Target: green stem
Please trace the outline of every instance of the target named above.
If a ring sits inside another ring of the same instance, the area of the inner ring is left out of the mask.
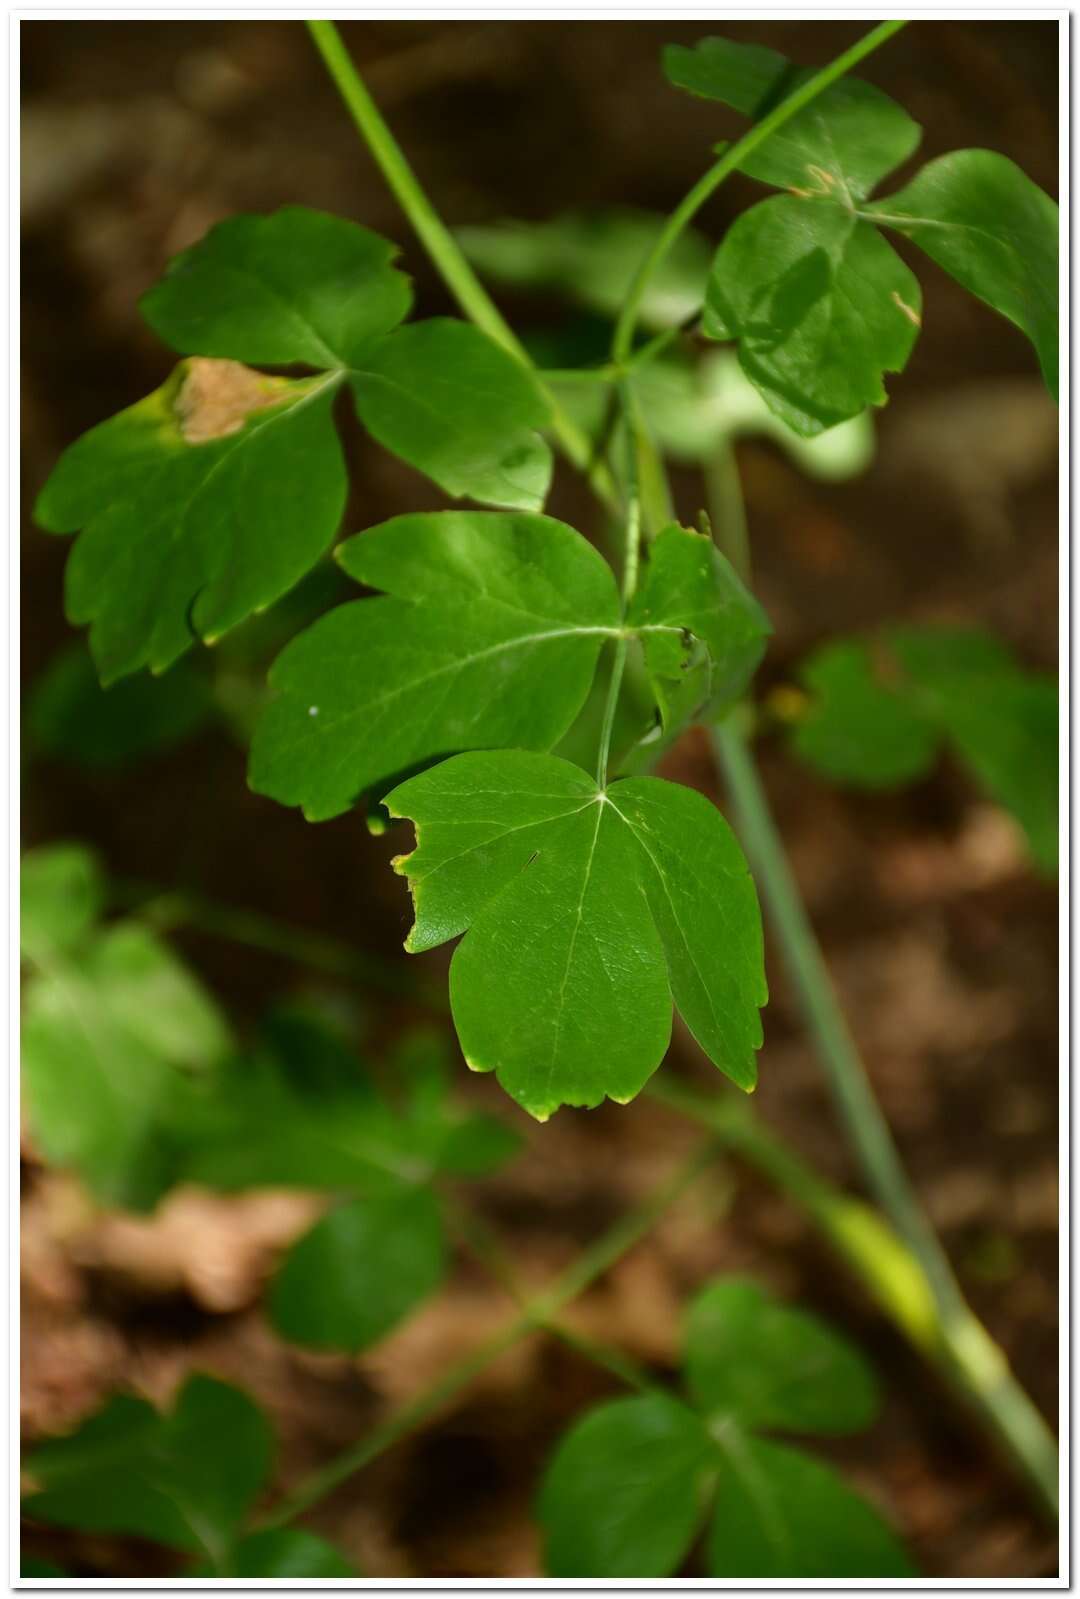
[[[342,941],[248,910],[222,905],[186,891],[162,891],[143,884],[125,883],[117,885],[121,902],[160,932],[186,926],[207,934],[287,959],[333,976],[384,990],[443,1014],[448,1008],[444,992],[385,961],[358,952]]]
[[[331,20],[307,20],[308,30],[356,127],[442,279],[466,316],[534,373],[530,357],[496,307],[452,235],[425,194],[398,143],[378,109],[346,49],[337,28]],[[549,390],[543,390],[551,408],[551,428],[570,461],[588,475],[590,483],[607,505],[617,504],[616,488],[604,463],[592,461],[589,440],[558,405]]]
[[[744,738],[730,722],[710,731],[713,748],[728,785],[739,835],[771,916],[784,957],[797,992],[803,1016],[852,1143],[872,1192],[921,1262],[934,1293],[943,1323],[963,1309],[963,1301],[947,1258],[912,1189],[839,1004],[824,961],[774,823],[763,788]]]
[[[892,20],[880,24],[784,100],[734,144],[727,147],[719,159],[692,188],[671,214],[632,279],[616,325],[612,346],[613,361],[623,363],[632,349],[642,299],[652,274],[701,207],[730,174],[737,169],[756,148],[827,88],[906,25],[903,20]]]
[[[729,435],[720,441],[704,468],[708,501],[716,539],[741,579],[749,586],[751,582],[751,553],[746,516],[733,439]]]
[[[640,557],[641,521],[641,505],[638,477],[638,440],[631,422],[631,400],[628,383],[624,380],[619,384],[619,394],[627,435],[627,462],[624,557],[621,591],[621,609],[623,624],[636,588]],[[610,749],[615,717],[627,659],[628,640],[625,631],[615,641],[612,669],[603,715],[599,743],[597,770],[597,784],[603,790],[607,781]]]
[[[310,1474],[260,1523],[262,1527],[281,1527],[312,1507],[418,1427],[472,1381],[488,1365],[530,1332],[547,1327],[559,1311],[579,1296],[649,1232],[661,1214],[700,1176],[715,1154],[715,1142],[711,1137],[668,1181],[583,1252],[546,1292],[536,1297],[496,1333],[449,1368],[427,1388],[407,1402],[354,1445]]]

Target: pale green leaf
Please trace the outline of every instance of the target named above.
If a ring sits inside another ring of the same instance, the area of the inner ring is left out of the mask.
[[[665,224],[665,216],[631,208],[614,208],[566,215],[546,222],[507,221],[456,229],[456,237],[463,250],[482,275],[513,289],[554,291],[594,311],[613,317],[621,308],[634,274]],[[700,308],[709,265],[710,245],[695,229],[689,227],[681,233],[649,279],[638,311],[642,327],[661,329],[680,324]]]
[[[921,292],[914,276],[874,228],[831,200],[785,196],[762,202],[739,217],[724,237],[709,280],[704,329],[713,338],[738,340],[741,366],[773,411],[798,433],[809,437],[886,400],[883,374],[904,369],[919,327]]]
[[[689,1313],[685,1358],[686,1381],[696,1404],[716,1421],[731,1417],[744,1427],[828,1434],[859,1430],[873,1421],[877,1408],[877,1390],[872,1372],[857,1351],[815,1315],[774,1301],[754,1282],[726,1278],[710,1285],[694,1300]]]
[[[24,1474],[35,1489],[22,1504],[27,1518],[90,1531],[129,1534],[187,1550],[203,1550],[216,1559],[223,1554],[264,1483],[270,1470],[273,1442],[267,1419],[246,1393],[198,1373],[187,1379],[171,1410],[163,1416],[143,1401],[118,1395],[68,1437],[47,1440],[24,1459]]]
[[[153,934],[136,924],[118,924],[92,941],[74,961],[53,962],[26,986],[22,1035],[22,1066],[26,1109],[33,1138],[51,1163],[73,1167],[102,1199],[137,1209],[150,1208],[175,1178],[181,1159],[178,1130],[196,1094],[194,1076],[213,1066],[230,1048],[226,1025],[206,991]]]
[[[90,647],[104,685],[144,666],[163,672],[199,637],[210,642],[293,586],[330,544],[345,505],[346,471],[330,416],[336,376],[294,382],[266,377],[233,364],[199,360],[182,362],[162,388],[87,433],[65,452],[38,499],[34,518],[51,533],[80,532],[65,573],[68,619],[91,624]]]
[[[184,354],[231,358],[252,365],[302,365],[321,370],[354,366],[373,341],[402,321],[411,306],[410,280],[391,265],[398,248],[364,227],[335,216],[298,206],[286,206],[269,215],[242,215],[216,225],[195,245],[172,260],[163,279],[144,295],[139,306],[148,323],[170,347]]]
[[[595,1105],[606,1095],[623,1103],[637,1093],[662,1059],[670,1039],[672,998],[710,1059],[743,1087],[752,1087],[761,1035],[757,1009],[765,1002],[760,919],[755,892],[739,847],[719,812],[700,793],[655,779],[627,779],[602,792],[585,772],[556,757],[504,751],[456,756],[387,795],[388,808],[416,823],[418,850],[395,864],[410,880],[417,915],[406,948],[424,950],[469,930],[450,964],[451,1003],[462,1049],[475,1070],[494,1070],[503,1088],[541,1120],[562,1104]]]
[[[84,846],[72,843],[44,846],[23,854],[20,868],[21,927],[20,942],[24,954],[34,961],[46,961],[77,946],[100,916],[105,900],[105,882],[97,857]]]
[[[554,1578],[664,1578],[675,1572],[688,1552],[705,1512],[710,1476],[715,1467],[712,1444],[698,1417],[675,1400],[659,1394],[610,1402],[591,1411],[562,1439],[546,1471],[536,1509],[545,1537],[545,1569]]]
[[[363,423],[381,444],[426,474],[449,494],[507,508],[540,511],[552,477],[551,451],[534,430],[550,422],[549,408],[527,368],[478,329],[453,319],[433,319],[401,328],[371,348],[350,378],[356,407]]]
[[[740,163],[740,170],[776,187],[826,190],[848,201],[863,199],[878,182],[913,153],[922,135],[919,127],[902,108],[874,86],[847,75],[825,89]],[[757,123],[815,75],[815,69],[797,67],[769,48],[713,37],[698,41],[695,47],[667,46],[663,53],[663,68],[670,84],[696,95],[725,104]]]
[[[906,1578],[917,1573],[883,1518],[829,1467],[798,1450],[745,1435],[733,1424],[722,1434],[717,1495],[708,1541],[708,1567],[714,1577],[777,1580]]]
[[[1056,398],[1058,382],[1058,207],[1016,164],[996,152],[963,149],[926,164],[908,186],[867,208],[867,215],[907,236],[965,288],[1018,326],[1034,343],[1047,386]]]
[[[717,714],[741,697],[762,657],[771,628],[760,605],[710,538],[674,524],[662,530],[649,547],[648,563],[628,613],[627,622],[639,631],[647,669],[665,724],[670,725]]]
[[[254,789],[287,804],[300,804],[309,820],[327,819],[348,808],[366,790],[422,762],[471,746],[550,747],[566,732],[587,696],[602,644],[619,626],[618,602],[611,569],[582,537],[563,523],[539,516],[475,512],[451,512],[398,517],[343,544],[341,563],[355,579],[385,591],[385,597],[360,601],[335,609],[291,643],[275,664],[270,677],[277,696],[264,713],[253,742],[249,779]]]
[[[291,1341],[311,1347],[356,1352],[376,1342],[441,1283],[445,1271],[446,1242],[438,1204],[429,1187],[400,1187],[377,1198],[351,1202],[334,1208],[291,1248],[274,1280],[269,1297],[270,1317],[278,1333]]]
[[[26,714],[26,727],[36,747],[46,754],[90,768],[113,768],[179,744],[206,724],[214,708],[208,676],[182,661],[161,677],[134,676],[106,690],[101,688],[92,660],[80,641],[58,654],[34,684]]]

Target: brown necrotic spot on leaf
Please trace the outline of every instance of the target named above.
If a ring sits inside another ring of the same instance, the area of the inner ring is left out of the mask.
[[[199,444],[229,436],[239,431],[253,413],[278,403],[289,386],[288,380],[265,376],[236,361],[198,357],[189,360],[175,400],[175,408],[183,438],[190,444]]]

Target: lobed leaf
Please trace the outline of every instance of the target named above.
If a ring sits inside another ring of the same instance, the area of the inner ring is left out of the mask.
[[[877,1409],[877,1391],[872,1372],[857,1350],[817,1317],[774,1301],[754,1282],[729,1278],[712,1283],[696,1298],[690,1310],[685,1351],[685,1377],[694,1402],[708,1415],[732,1419],[745,1429],[771,1429],[828,1434],[859,1430],[873,1422]]]
[[[659,1394],[613,1401],[593,1409],[564,1436],[547,1468],[536,1509],[545,1537],[545,1570],[555,1578],[663,1578],[671,1575],[685,1558],[705,1513],[710,1478],[715,1469],[712,1444],[697,1415],[678,1402]]]
[[[763,656],[770,627],[763,609],[710,538],[674,524],[659,532],[649,549],[648,564],[630,607],[626,622],[639,630],[648,673],[665,726],[684,724],[698,716],[713,717],[742,696]]]
[[[94,769],[121,767],[137,758],[176,746],[206,725],[213,712],[212,688],[206,675],[183,661],[158,678],[140,676],[121,681],[109,689],[102,689],[91,659],[81,641],[58,654],[34,683],[25,719],[33,743],[46,754]]]
[[[740,171],[780,188],[831,189],[848,201],[864,198],[879,181],[911,155],[921,139],[921,129],[900,106],[881,91],[856,77],[846,76],[824,90],[740,163]],[[779,53],[765,47],[713,37],[698,41],[695,47],[667,46],[662,57],[665,74],[673,86],[729,106],[757,123],[814,76],[816,69],[798,68]]]
[[[1001,642],[981,630],[938,627],[889,629],[878,641],[836,640],[816,653],[802,666],[800,677],[813,696],[809,709],[793,728],[792,743],[800,756],[832,779],[864,787],[887,787],[927,773],[945,741],[993,798],[1013,814],[1025,832],[1033,858],[1041,870],[1052,872],[1057,865],[1058,745],[1058,696],[1052,677],[1022,669]]]
[[[375,1199],[347,1202],[330,1211],[290,1249],[273,1282],[268,1307],[273,1325],[288,1340],[311,1347],[356,1353],[376,1342],[421,1301],[438,1288],[445,1274],[446,1240],[437,1200],[429,1188],[400,1185]]]
[[[29,1519],[85,1530],[140,1536],[184,1550],[203,1550],[219,1561],[269,1475],[274,1440],[265,1416],[245,1393],[208,1376],[197,1374],[186,1380],[171,1411],[162,1415],[144,1401],[119,1395],[67,1437],[48,1440],[30,1453],[24,1463],[25,1475],[35,1487],[22,1506]]]
[[[71,533],[81,529],[66,571],[66,609],[70,621],[91,624],[90,647],[104,686],[144,666],[163,672],[199,637],[209,642],[281,596],[312,566],[334,537],[345,505],[346,479],[342,454],[330,417],[337,376],[299,381],[267,378],[231,363],[202,360],[183,361],[161,389],[87,433],[65,452],[37,500],[34,517],[48,532]]]
[[[1048,389],[1058,397],[1058,206],[1014,163],[998,153],[982,150],[961,150],[926,164],[909,185],[866,209],[873,219],[906,235],[968,291],[1018,326],[1034,344]]]
[[[412,303],[410,280],[392,265],[398,247],[358,224],[305,207],[287,206],[269,215],[239,215],[213,227],[199,242],[173,259],[161,281],[141,297],[140,308],[148,323],[167,345],[183,354],[226,358],[252,365],[301,365],[325,371],[356,366],[373,342],[403,321]]]
[[[715,1507],[708,1537],[707,1566],[715,1577],[782,1580],[910,1578],[917,1573],[883,1517],[863,1498],[850,1489],[830,1467],[799,1450],[746,1435],[734,1427],[724,1434],[721,1445]]]
[[[611,569],[576,531],[550,518],[520,514],[448,512],[398,517],[343,544],[338,557],[349,575],[384,591],[384,597],[339,607],[294,640],[276,661],[269,679],[278,696],[264,712],[253,741],[248,779],[254,789],[287,804],[300,804],[309,820],[323,820],[348,809],[365,790],[425,761],[471,746],[550,747],[566,732],[587,696],[603,641],[619,629],[619,606]]]
[[[738,340],[740,365],[773,411],[797,433],[809,437],[886,400],[883,374],[903,370],[914,344],[920,321],[921,292],[914,276],[875,229],[832,200],[785,196],[762,202],[740,216],[727,232],[715,259],[708,286],[703,328],[711,338]]]
[[[154,935],[137,924],[119,924],[96,936],[80,953],[78,963],[52,963],[26,985],[22,1037],[22,1067],[26,1107],[33,1136],[50,1162],[75,1168],[100,1198],[136,1209],[149,1209],[175,1179],[182,1157],[177,1131],[196,1095],[195,1076],[212,1068],[230,1048],[226,1024],[206,991]]]
[[[758,1008],[765,1003],[760,917],[755,890],[737,843],[717,810],[697,792],[653,778],[625,779],[602,791],[584,771],[556,757],[501,751],[460,755],[403,784],[386,797],[390,812],[416,822],[417,850],[394,865],[410,879],[416,919],[405,948],[423,951],[467,931],[450,964],[451,1003],[462,1049],[474,1070],[494,1070],[502,1086],[535,1117],[544,1119],[561,1104],[596,1105],[605,1095],[624,1103],[639,1091],[667,1051],[674,1002],[709,1058],[743,1088],[752,1088],[761,1036]]]

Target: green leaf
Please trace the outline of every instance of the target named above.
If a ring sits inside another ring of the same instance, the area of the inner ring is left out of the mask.
[[[729,1417],[748,1429],[767,1428],[828,1434],[858,1430],[870,1424],[877,1412],[877,1390],[873,1374],[858,1352],[817,1317],[771,1300],[756,1283],[727,1278],[709,1285],[695,1300],[690,1310],[685,1357],[686,1381],[696,1404],[716,1420]]]
[[[22,1065],[26,1108],[33,1136],[48,1159],[59,1166],[73,1166],[101,1199],[137,1209],[150,1209],[174,1179],[179,1162],[178,1127],[196,1091],[191,1074],[208,1071],[230,1048],[226,1026],[214,1003],[193,977],[149,931],[135,924],[118,924],[89,943],[76,964],[55,963],[27,984],[22,1035]]]
[[[740,170],[776,187],[826,189],[849,201],[864,198],[879,181],[911,155],[920,141],[921,130],[905,111],[881,91],[855,77],[846,76],[823,91],[740,163]],[[693,47],[667,46],[662,55],[664,71],[672,86],[730,106],[756,123],[815,75],[816,69],[798,68],[770,48],[713,37],[701,40]]]
[[[905,1578],[917,1573],[882,1517],[825,1465],[798,1450],[747,1436],[734,1426],[723,1434],[716,1504],[708,1540],[708,1568],[714,1576],[726,1578],[804,1579]]]
[[[1025,832],[1035,863],[1051,873],[1057,864],[1058,748],[1057,686],[1049,675],[1025,671],[998,639],[980,630],[936,627],[890,629],[878,640],[837,640],[809,658],[799,676],[814,698],[793,729],[792,741],[798,754],[831,779],[864,787],[887,787],[924,775],[945,739],[992,797],[1013,814]]]
[[[91,1531],[134,1535],[182,1549],[204,1550],[217,1561],[264,1484],[271,1464],[272,1434],[263,1414],[244,1392],[198,1373],[186,1381],[171,1412],[163,1416],[143,1401],[120,1395],[68,1437],[49,1440],[30,1453],[23,1470],[36,1489],[23,1503],[24,1514],[30,1519]]]
[[[896,672],[889,673],[887,661],[860,640],[839,639],[814,652],[800,667],[799,678],[811,696],[810,707],[793,728],[792,741],[799,756],[830,779],[867,788],[887,788],[919,778],[929,772],[936,754],[938,735],[917,707],[912,707],[904,696]]]
[[[77,844],[58,844],[35,849],[23,855],[20,868],[21,912],[20,942],[23,953],[32,960],[42,962],[63,954],[78,945],[100,916],[105,900],[105,883],[98,859],[89,849]]]
[[[103,691],[91,659],[81,641],[59,653],[34,684],[25,721],[34,744],[46,754],[92,768],[120,767],[140,757],[178,745],[207,723],[214,707],[208,676],[182,661],[161,678],[134,677]]]
[[[143,297],[139,306],[148,323],[170,347],[184,354],[221,357],[256,365],[302,365],[321,370],[356,365],[373,341],[403,321],[411,305],[410,280],[391,265],[398,248],[376,234],[344,219],[298,206],[287,206],[270,215],[236,216],[212,228],[201,241],[172,260],[164,278]]]
[[[613,317],[620,310],[635,272],[666,222],[665,216],[629,207],[568,214],[544,223],[512,221],[456,229],[457,242],[482,275],[514,289],[555,291],[594,311]],[[682,232],[650,278],[638,312],[642,326],[659,330],[681,323],[701,307],[711,248],[704,237],[690,227]]]
[[[563,1438],[546,1471],[536,1510],[545,1535],[545,1569],[554,1578],[664,1578],[675,1572],[687,1554],[704,1514],[710,1475],[715,1468],[713,1447],[698,1417],[681,1404],[660,1394],[611,1402],[594,1409]]]
[[[1017,165],[1000,154],[983,150],[961,150],[926,164],[908,186],[867,208],[872,218],[906,235],[968,291],[1012,321],[1034,343],[1047,386],[1056,399],[1058,383],[1058,207]]]
[[[741,215],[728,231],[718,252],[708,284],[704,331],[715,339],[738,339],[741,366],[773,411],[797,433],[809,437],[887,399],[883,374],[904,369],[919,327],[921,292],[914,276],[875,229],[830,200],[785,196],[762,202]]]
[[[399,786],[385,800],[392,814],[414,819],[417,851],[394,865],[410,879],[417,917],[405,948],[423,951],[467,931],[451,962],[450,987],[455,1024],[467,1061],[476,1070],[493,1070],[506,1091],[541,1121],[562,1104],[595,1105],[606,1095],[625,1103],[641,1089],[668,1049],[673,1000],[708,1057],[742,1087],[752,1087],[761,1035],[758,1008],[766,1001],[758,901],[738,844],[717,810],[697,792],[653,778],[626,779],[601,792],[585,772],[556,757],[502,751],[460,755]]]
[[[611,569],[575,530],[544,516],[474,512],[403,515],[348,541],[340,549],[341,564],[355,579],[385,591],[385,596],[339,607],[294,640],[275,663],[270,680],[278,695],[263,715],[253,742],[249,778],[252,788],[287,804],[300,804],[309,820],[327,819],[349,808],[364,790],[428,760],[470,746],[550,747],[566,732],[587,696],[603,641],[618,630],[619,607]]]
[[[360,419],[381,444],[426,474],[449,494],[509,508],[539,512],[545,500],[552,473],[551,449],[532,431],[550,422],[549,408],[529,370],[478,329],[453,319],[433,319],[401,328],[369,350],[350,380]]]
[[[1056,871],[1058,856],[1058,757],[1059,717],[1057,683],[1049,675],[1025,671],[996,638],[972,629],[892,629],[887,641],[913,689],[915,701],[925,715],[945,732],[956,752],[987,792],[1016,818],[1025,833],[1035,863],[1046,873]]]
[[[230,362],[182,361],[161,389],[87,433],[66,451],[39,496],[34,515],[39,524],[55,534],[81,531],[66,568],[66,609],[71,622],[91,624],[90,647],[104,685],[146,665],[158,672],[166,670],[198,636],[210,643],[249,615],[269,605],[299,580],[331,542],[345,506],[346,480],[341,450],[330,419],[337,375],[293,382],[264,376]]]
[[[265,1579],[284,1581],[291,1579],[335,1579],[356,1577],[359,1573],[334,1547],[321,1538],[303,1529],[293,1528],[277,1528],[254,1533],[245,1538],[231,1551],[224,1570],[201,1569],[190,1575],[214,1578]]]
[[[720,713],[742,695],[761,660],[771,628],[763,610],[710,538],[674,524],[662,530],[650,547],[647,569],[632,602],[627,618],[629,625],[639,629],[649,676],[666,726]]]
[[[437,1202],[429,1188],[400,1188],[377,1199],[351,1202],[332,1210],[292,1247],[274,1281],[270,1296],[270,1317],[276,1329],[284,1338],[311,1347],[356,1352],[373,1344],[440,1285],[445,1271],[446,1242]]]

